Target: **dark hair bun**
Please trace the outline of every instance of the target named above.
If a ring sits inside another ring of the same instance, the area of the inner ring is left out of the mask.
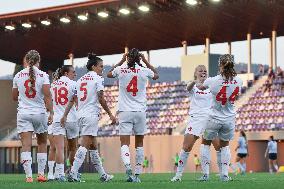
[[[97,57],[96,54],[92,53],[88,53],[88,59],[91,60],[96,60]]]

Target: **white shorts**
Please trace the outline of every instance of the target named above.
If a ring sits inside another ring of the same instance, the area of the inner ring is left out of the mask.
[[[146,116],[146,112],[119,112],[119,116],[118,114],[119,120],[119,134],[122,135],[133,135],[131,134],[138,135],[144,135],[147,133]]]
[[[51,134],[54,135],[63,135],[67,137],[67,139],[72,139],[78,137],[79,133],[79,129],[76,122],[66,122],[65,127],[61,127],[61,124],[58,122],[54,122],[56,123],[53,123],[51,128],[52,128]]]
[[[79,118],[78,123],[78,125],[80,136],[97,136],[98,128],[99,117],[100,116],[96,115],[92,117],[83,117]]]
[[[224,141],[228,141],[232,140],[234,136],[235,126],[235,119],[231,119],[231,118],[225,121],[220,121],[215,119],[211,117],[208,122],[207,126],[205,128],[203,136],[205,140],[212,140],[218,137],[220,139]]]
[[[49,125],[48,126],[48,135],[52,135],[53,133],[53,124]]]
[[[203,133],[206,126],[208,124],[209,116],[197,116],[199,117],[192,115],[191,115],[189,119],[188,124],[185,131],[185,134],[188,134],[200,137]]]
[[[48,123],[48,119],[46,115],[47,114],[17,114],[17,131],[18,133],[29,132],[33,132],[37,134],[46,133],[48,128],[47,121]]]

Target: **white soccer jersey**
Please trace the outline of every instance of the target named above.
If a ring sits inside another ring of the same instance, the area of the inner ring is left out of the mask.
[[[39,114],[46,113],[46,109],[44,101],[44,97],[43,93],[42,88],[44,84],[50,84],[48,74],[38,69],[37,67],[33,66],[35,77],[36,77],[35,82],[35,87],[31,89],[31,83],[29,79],[29,67],[26,68],[16,74],[13,80],[13,88],[18,88],[19,93],[18,102],[18,114]]]
[[[127,63],[123,65],[115,68],[112,72],[113,76],[118,78],[119,82],[119,87],[118,110],[121,111],[136,111],[145,112],[147,107],[146,108],[147,103],[146,96],[146,90],[148,78],[153,78],[155,73],[151,70],[147,68],[142,67],[137,64],[135,65],[135,69],[133,68],[128,68],[128,67]]]
[[[189,115],[203,116],[207,116],[209,115],[212,104],[212,94],[210,90],[208,89],[202,91],[197,88],[195,84],[193,88],[189,93],[190,101],[190,106]]]
[[[213,101],[211,114],[214,118],[219,120],[221,121],[225,121],[229,118],[234,118],[236,114],[234,107],[234,103],[237,97],[241,91],[242,84],[242,80],[238,77],[234,77],[232,81],[227,80],[222,77],[221,75],[217,75],[217,76],[206,79],[204,83],[204,86],[209,88],[213,96]]]
[[[62,77],[51,84],[51,90],[53,102],[54,116],[54,122],[59,122],[62,117],[67,106],[69,101],[73,98],[74,95],[76,95],[76,82],[71,80],[67,77],[66,76],[62,76]],[[67,122],[76,122],[77,120],[75,106],[73,106],[70,111],[67,117]]]
[[[247,154],[247,143],[246,139],[242,136],[240,138],[239,136],[238,143],[239,148],[237,149],[237,153]]]
[[[275,141],[269,141],[268,144],[268,153],[277,153],[277,142]]]
[[[99,114],[100,110],[100,106],[99,105],[97,92],[105,90],[104,89],[103,83],[104,79],[95,72],[93,71],[89,71],[89,72],[80,78],[77,82],[77,87],[78,107],[78,118],[85,117],[92,117]]]

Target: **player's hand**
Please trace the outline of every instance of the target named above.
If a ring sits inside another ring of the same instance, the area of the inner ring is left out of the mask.
[[[111,125],[115,125],[117,122],[117,120],[112,114],[109,116],[112,122],[111,121]]]
[[[50,113],[48,117],[48,123],[46,124],[51,125],[53,122],[53,113]]]
[[[65,127],[66,122],[67,118],[68,117],[64,116],[60,119],[60,123],[61,127]]]
[[[145,57],[144,54],[140,53],[140,57],[141,59],[144,63],[148,62]]]

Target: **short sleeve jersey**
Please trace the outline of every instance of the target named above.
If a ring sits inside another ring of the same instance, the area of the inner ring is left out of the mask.
[[[33,68],[35,76],[35,82],[34,87],[32,87],[32,83],[29,79],[29,67],[26,68],[16,74],[13,80],[13,88],[17,88],[19,92],[18,102],[18,114],[39,114],[46,113],[46,109],[44,101],[44,96],[42,88],[43,88],[43,85],[49,85],[50,83],[48,74],[38,69],[37,67],[33,66]]]

